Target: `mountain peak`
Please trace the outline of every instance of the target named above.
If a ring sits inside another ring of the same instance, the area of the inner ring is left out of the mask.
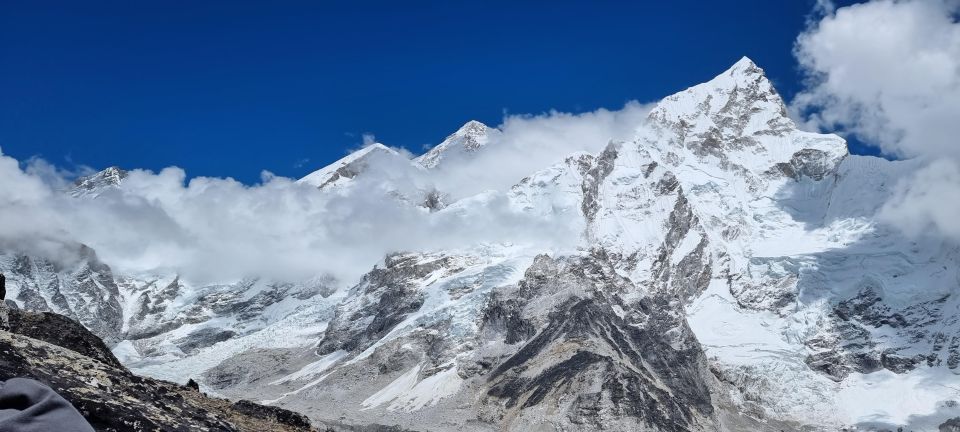
[[[664,98],[651,113],[649,119],[662,125],[695,124],[702,128],[733,124],[751,127],[739,131],[753,133],[761,131],[751,129],[771,127],[775,130],[792,129],[794,125],[787,115],[786,105],[760,67],[747,57],[743,57],[728,69],[711,80]]]
[[[95,196],[99,195],[106,189],[117,186],[128,176],[128,172],[116,166],[112,166],[93,174],[81,177],[74,181],[74,187],[68,192],[73,196],[77,197],[86,196]]]
[[[742,72],[747,72],[754,73],[758,71],[762,74],[763,72],[748,56],[744,56],[735,63],[728,69],[727,73]]]
[[[376,152],[385,151],[391,153],[397,153],[397,151],[379,142],[375,142],[364,147],[351,154],[355,156],[361,156],[372,152]]]
[[[729,68],[709,81],[664,98],[649,114],[648,120],[656,136],[652,141],[665,142],[691,150],[694,158],[712,157],[721,162],[722,166],[734,166],[757,172],[766,172],[778,164],[794,164],[793,157],[802,150],[814,151],[817,156],[809,163],[820,162],[827,168],[817,170],[829,172],[847,153],[845,142],[838,138],[810,139],[803,137],[787,113],[786,105],[760,67],[747,57],[743,57]],[[805,165],[798,159],[797,164]]]
[[[426,168],[434,168],[451,155],[456,155],[453,157],[461,157],[465,154],[474,152],[486,145],[489,140],[489,137],[496,129],[491,128],[481,122],[474,120],[467,122],[455,132],[447,137],[443,142],[432,148],[425,154],[415,159],[420,164]]]
[[[367,164],[372,158],[380,160],[379,158],[393,158],[406,159],[399,152],[381,143],[373,143],[353,152],[325,167],[313,172],[302,178],[298,182],[321,188],[345,179],[351,179],[365,170]]]
[[[743,89],[754,88],[765,93],[771,94],[779,98],[772,84],[766,76],[764,70],[757,65],[748,57],[744,56],[725,71],[707,83],[714,83],[717,87],[736,88]]]
[[[485,134],[489,128],[488,126],[483,123],[476,120],[470,120],[458,129],[453,135],[466,136],[471,136]]]

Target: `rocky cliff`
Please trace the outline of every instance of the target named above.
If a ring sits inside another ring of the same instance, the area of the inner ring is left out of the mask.
[[[49,386],[74,405],[97,431],[136,431],[311,431],[310,422],[303,416],[281,409],[261,406],[244,401],[234,402],[208,397],[196,390],[176,384],[134,375],[122,366],[100,339],[72,320],[56,314],[27,312],[0,306],[0,380],[21,377],[35,379]]]

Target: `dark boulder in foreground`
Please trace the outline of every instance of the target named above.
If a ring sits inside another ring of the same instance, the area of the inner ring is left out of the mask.
[[[302,415],[275,407],[264,407],[244,400],[235,404],[227,400],[208,397],[192,389],[176,384],[134,375],[121,365],[101,340],[74,321],[55,314],[18,311],[0,305],[0,380],[22,377],[31,378],[48,385],[77,408],[97,431],[138,431],[311,431],[309,421]]]

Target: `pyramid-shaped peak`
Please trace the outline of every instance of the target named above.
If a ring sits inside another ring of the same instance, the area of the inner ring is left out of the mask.
[[[76,178],[75,185],[79,186],[84,184],[99,183],[119,184],[128,174],[126,171],[116,166],[112,166],[90,175],[84,176],[77,179]]]
[[[744,56],[729,68],[728,72],[734,73],[739,72],[755,72],[759,71],[762,75],[762,71],[748,56]]]
[[[724,72],[708,82],[716,87],[726,88],[739,87],[737,88],[755,87],[759,86],[765,91],[772,91],[773,87],[767,78],[763,69],[761,68],[749,58],[744,56]]]
[[[461,158],[466,154],[475,152],[486,145],[490,139],[490,136],[495,134],[499,131],[489,127],[483,123],[475,120],[472,120],[467,122],[455,132],[447,137],[443,142],[432,148],[426,153],[415,159],[415,161],[425,168],[433,168],[439,165],[441,161],[451,156],[455,158]]]
[[[725,123],[736,120],[735,123],[748,122],[749,118],[762,119],[761,123],[766,124],[772,120],[786,128],[794,126],[787,116],[786,106],[781,98],[765,75],[763,70],[747,57],[743,57],[728,69],[707,82],[694,86],[663,99],[651,113],[650,118],[655,121],[673,123],[681,120],[686,124],[696,123],[703,127],[707,127],[714,122]],[[722,120],[717,116],[726,117],[729,121]]]
[[[96,196],[109,188],[118,186],[128,176],[128,172],[116,166],[112,166],[93,174],[81,177],[75,180],[73,188],[68,192],[75,197],[86,196]]]
[[[470,120],[458,129],[454,134],[456,136],[473,136],[486,134],[490,128],[483,123],[476,120]]]

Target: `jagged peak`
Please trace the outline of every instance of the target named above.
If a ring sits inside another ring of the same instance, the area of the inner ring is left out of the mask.
[[[78,178],[75,182],[76,185],[91,179],[113,179],[118,182],[127,176],[128,172],[117,166],[111,166],[95,173]]]
[[[473,152],[486,145],[489,139],[490,134],[496,130],[476,120],[469,120],[455,132],[447,137],[444,141],[430,149],[428,152],[415,159],[417,163],[426,168],[433,168],[440,164],[447,152],[452,151],[467,153]]]
[[[766,76],[765,71],[746,56],[744,56],[725,71],[706,83],[712,85],[717,88],[728,88],[747,89],[754,88],[759,91],[769,93],[779,98],[772,84]]]
[[[812,162],[822,162],[827,170],[832,169],[847,153],[844,141],[834,136],[804,135],[790,118],[785,104],[762,69],[747,57],[742,57],[728,69],[706,82],[664,98],[649,114],[648,142],[671,147],[661,149],[672,153],[681,148],[690,152],[693,159],[714,158],[723,166],[765,174],[780,163],[792,166],[794,156],[803,151],[816,151]]]
[[[763,70],[757,66],[755,62],[747,56],[744,56],[731,66],[725,73],[732,75],[757,74],[763,75]]]
[[[750,123],[751,118],[760,120],[757,124],[770,125],[776,129],[794,128],[793,122],[789,119],[785,104],[761,68],[748,57],[742,57],[728,69],[706,82],[664,98],[650,114],[649,119],[659,124],[674,125],[679,123],[694,124],[707,128],[715,124],[734,123]]]
[[[475,120],[470,120],[458,129],[453,135],[456,136],[470,136],[477,135],[486,134],[490,128],[482,122]]]
[[[77,178],[74,182],[74,187],[68,192],[75,197],[86,196],[97,196],[105,190],[109,188],[118,186],[128,175],[127,171],[122,169],[117,166],[112,166],[92,174]]]

